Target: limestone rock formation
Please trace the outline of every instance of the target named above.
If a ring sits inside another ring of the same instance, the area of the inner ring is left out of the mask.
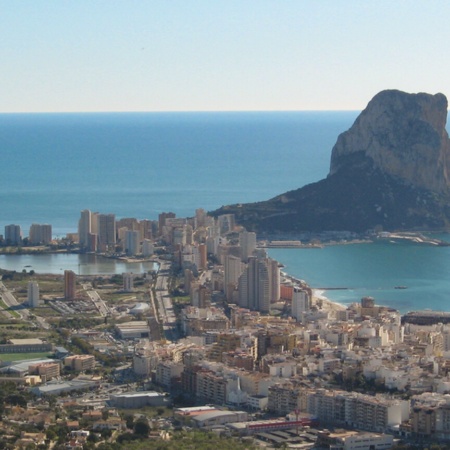
[[[214,216],[234,212],[237,221],[248,229],[264,233],[313,231],[313,232],[346,230],[359,232],[373,228],[388,230],[407,230],[418,229],[427,230],[448,229],[450,224],[450,141],[445,127],[447,115],[447,98],[442,94],[410,94],[395,90],[385,90],[374,97],[349,130],[340,135],[332,151],[329,175],[325,179],[296,190],[282,194],[267,201],[250,204],[225,206],[214,212]]]
[[[381,92],[374,97],[349,130],[340,135],[332,151],[330,175],[335,174],[346,160],[345,156],[354,153],[361,152],[370,159],[374,166],[385,173],[398,178],[415,186],[441,193],[447,193],[449,188],[450,160],[450,141],[445,127],[447,115],[447,98],[442,94],[430,95],[425,93],[411,94],[395,90],[387,90]]]

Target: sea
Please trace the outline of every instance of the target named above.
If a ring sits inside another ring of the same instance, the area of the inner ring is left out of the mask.
[[[171,211],[182,217],[192,217],[198,207],[210,211],[227,204],[261,201],[324,178],[328,174],[331,150],[339,134],[351,126],[360,111],[339,111],[319,112],[304,111],[296,112],[96,113],[32,114],[0,114],[0,235],[7,224],[19,224],[26,236],[32,223],[51,223],[55,238],[76,231],[81,209],[117,214],[117,218],[157,219],[159,212]],[[403,312],[425,308],[450,311],[450,247],[432,247],[407,244],[376,243],[340,245],[314,249],[270,249],[269,254],[285,266],[283,270],[319,289],[330,299],[345,304],[357,301],[364,296],[373,296],[377,303],[394,307]],[[46,262],[42,260],[1,257],[0,267],[21,270],[27,265],[57,273],[69,267],[76,267],[82,273],[90,273],[86,261],[53,259]],[[125,268],[106,267],[99,263],[95,270],[111,273]]]

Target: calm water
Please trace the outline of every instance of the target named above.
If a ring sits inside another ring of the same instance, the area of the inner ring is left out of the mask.
[[[450,311],[450,247],[438,247],[410,244],[376,243],[370,244],[355,244],[325,247],[320,249],[270,249],[269,255],[286,265],[283,270],[292,275],[305,280],[314,288],[330,288],[334,287],[349,288],[345,290],[326,290],[325,295],[329,298],[343,304],[358,302],[365,296],[371,296],[376,299],[376,303],[394,307],[402,312],[426,308]],[[406,286],[408,289],[395,289],[395,286]]]
[[[15,270],[20,272],[24,270],[28,271],[33,270],[37,273],[64,274],[64,270],[71,270],[80,275],[92,275],[103,274],[105,275],[128,272],[139,274],[144,273],[157,268],[157,266],[150,262],[126,263],[122,261],[102,257],[97,255],[59,254],[47,254],[43,255],[0,255],[0,267],[9,270]]]
[[[263,200],[322,178],[328,173],[330,152],[339,133],[351,125],[358,113],[352,112],[288,112],[284,113],[132,113],[96,114],[0,114],[0,143],[2,170],[0,180],[0,231],[9,223],[19,223],[27,235],[31,223],[52,223],[55,236],[76,230],[80,211],[84,209],[143,219],[157,219],[159,212],[171,210],[183,217],[193,216],[196,208],[212,210],[225,204]]]
[[[51,223],[56,237],[76,230],[80,210],[85,209],[107,213],[115,213],[117,217],[131,217],[155,219],[161,211],[174,211],[179,216],[192,216],[196,208],[215,209],[224,204],[264,200],[323,178],[328,173],[331,150],[339,134],[350,127],[358,112],[288,112],[284,113],[164,113],[86,114],[0,114],[0,152],[2,169],[0,179],[0,234],[7,223],[21,224],[26,236],[31,223]],[[349,287],[342,291],[327,291],[328,297],[343,303],[357,301],[364,295],[373,295],[378,302],[404,310],[430,308],[450,311],[450,248],[419,247],[414,245],[395,245],[377,244],[339,246],[320,249],[272,249],[269,254],[284,264],[288,272],[305,280],[314,287]],[[144,272],[145,267],[133,268],[111,260],[85,260],[86,255],[0,256],[0,267],[20,271],[28,265],[37,272],[59,273],[66,269],[82,273]],[[393,289],[399,285],[409,286],[404,290]]]

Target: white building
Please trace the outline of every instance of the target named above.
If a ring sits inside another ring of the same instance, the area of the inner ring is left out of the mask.
[[[52,239],[52,226],[49,224],[39,224],[33,223],[30,227],[29,236],[29,240],[31,244],[36,245],[42,244],[46,245],[50,243]]]
[[[294,287],[293,291],[292,306],[292,316],[298,321],[300,321],[302,316],[302,312],[305,312],[309,310],[311,305],[311,301],[308,292],[298,287]]]
[[[132,273],[123,273],[123,290],[126,292],[132,292],[134,288],[134,274]]]
[[[27,302],[30,307],[38,307],[39,305],[39,287],[38,283],[34,281],[30,281],[28,284],[28,291]]]
[[[172,380],[175,378],[181,377],[181,374],[184,368],[184,364],[180,363],[176,363],[172,361],[162,361],[157,364],[156,368],[155,381],[158,385],[162,386],[168,389],[170,389],[172,385]]]
[[[140,235],[139,231],[129,230],[128,229],[125,233],[125,247],[124,249],[127,255],[131,256],[135,256],[139,253]]]
[[[144,257],[148,257],[153,255],[154,253],[154,246],[151,240],[147,239],[145,239],[143,240],[142,249],[142,253]]]

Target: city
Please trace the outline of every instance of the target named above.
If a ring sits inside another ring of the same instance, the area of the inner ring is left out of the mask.
[[[237,226],[231,213],[214,218],[199,208],[193,218],[178,218],[172,213],[161,213],[158,220],[116,219],[114,215],[82,210],[77,231],[65,237],[71,252],[94,253],[110,258],[152,260],[156,268],[145,273],[126,273],[109,276],[76,274],[72,269],[56,275],[2,270],[1,299],[0,382],[15,394],[4,394],[2,429],[20,449],[28,444],[88,448],[89,444],[118,445],[137,436],[136,425],[145,423],[145,439],[168,440],[179,430],[213,430],[217,435],[238,440],[251,438],[252,445],[270,448],[356,448],[364,442],[376,448],[393,448],[402,442],[450,440],[450,382],[449,373],[450,339],[450,314],[427,312],[404,315],[389,307],[376,305],[374,298],[366,297],[347,307],[331,302],[303,282],[283,272],[278,262],[270,258],[254,233]],[[23,238],[19,225],[5,226],[4,249],[52,251],[51,225],[32,224],[28,238]]]

